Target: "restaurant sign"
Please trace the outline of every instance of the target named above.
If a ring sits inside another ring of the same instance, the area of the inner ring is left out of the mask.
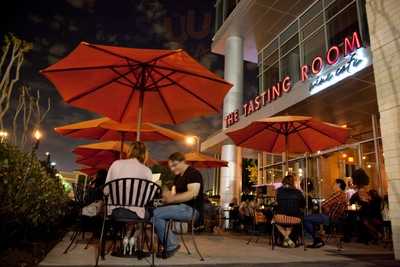
[[[369,61],[368,54],[365,48],[361,46],[360,39],[357,32],[354,32],[351,38],[344,38],[342,49],[335,45],[329,48],[324,58],[320,56],[315,57],[310,65],[302,65],[300,69],[300,82],[309,82],[309,92],[311,96],[348,77],[363,69],[369,65]],[[226,115],[224,118],[225,127],[229,127],[238,122],[240,118],[241,113],[246,117],[287,93],[289,93],[292,87],[291,76],[286,76],[280,81],[243,105],[241,111],[238,109]]]

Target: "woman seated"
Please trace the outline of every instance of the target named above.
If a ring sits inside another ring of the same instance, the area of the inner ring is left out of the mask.
[[[283,236],[283,241],[282,245],[285,247],[296,247],[295,243],[291,240],[290,236],[293,230],[293,226],[301,222],[301,218],[303,214],[302,210],[305,205],[305,199],[301,191],[295,188],[296,177],[293,175],[286,175],[283,180],[281,187],[277,189],[277,205],[275,214],[273,220],[276,226],[279,231]]]
[[[113,162],[108,172],[106,183],[122,178],[139,178],[152,181],[152,172],[145,164],[148,158],[148,152],[146,147],[143,142],[136,141],[131,146],[130,151],[128,154],[128,159],[121,159]],[[147,214],[145,214],[145,209],[140,207],[130,207],[126,208],[116,207],[110,207],[110,211],[113,218],[118,221],[126,221],[128,222],[137,218],[144,219]],[[133,234],[134,225],[128,223],[126,234],[123,240],[123,254],[127,253],[131,254],[134,247],[136,238]],[[118,191],[121,192],[124,190],[122,183]]]

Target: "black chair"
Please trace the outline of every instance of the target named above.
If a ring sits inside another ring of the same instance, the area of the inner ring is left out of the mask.
[[[274,215],[279,214],[285,214],[289,211],[289,214],[293,214],[300,212],[299,216],[292,216],[300,218],[299,223],[287,224],[283,224],[272,219],[271,224],[271,247],[273,251],[276,244],[276,240],[275,231],[276,225],[287,226],[293,227],[294,230],[298,230],[299,234],[298,238],[303,246],[304,250],[306,250],[305,240],[304,235],[304,225],[303,223],[304,219],[304,215],[302,211],[304,207],[303,203],[297,199],[293,199],[277,199],[278,202],[273,211]]]
[[[342,230],[344,222],[344,218],[341,218],[335,221],[330,219],[326,230],[327,230],[328,233],[326,237],[325,243],[327,243],[332,239],[336,239],[337,251],[343,250],[343,243],[342,241],[344,237],[344,234]]]
[[[74,202],[76,206],[78,209],[78,217],[76,222],[74,226],[74,231],[71,237],[70,242],[66,249],[64,250],[64,254],[66,254],[69,250],[74,242],[78,240],[78,236],[82,234],[82,239],[84,239],[86,230],[85,228],[83,215],[82,214],[82,209],[87,205],[94,201],[90,197],[85,190],[84,186],[83,186],[79,184],[73,184]]]
[[[199,256],[201,261],[204,261],[204,258],[201,253],[198,247],[195,238],[196,221],[200,220],[201,214],[197,219],[196,216],[195,209],[193,209],[192,215],[190,220],[177,220],[171,219],[166,222],[166,229],[163,242],[165,248],[167,243],[169,231],[172,231],[172,226],[176,223],[178,223],[180,227],[179,233],[178,233],[183,244],[189,256],[191,253],[185,241],[183,235],[183,230],[182,223],[187,223],[189,227],[190,225],[191,231],[191,237],[196,251]],[[166,251],[164,248],[163,254],[164,258],[166,255]]]
[[[104,238],[106,221],[116,222],[118,223],[117,219],[110,216],[109,212],[110,208],[129,208],[133,207],[140,208],[146,208],[148,212],[152,212],[153,203],[155,199],[161,195],[161,190],[160,186],[153,182],[148,180],[137,178],[123,178],[119,179],[113,180],[105,184],[103,190],[105,207],[101,232],[98,252],[96,260],[96,265],[97,267],[100,255],[104,261],[105,253],[105,245]],[[154,233],[154,226],[150,220],[151,216],[147,216],[143,219],[138,217],[134,219],[130,219],[129,222],[140,224],[144,226],[149,225],[152,227],[152,233],[149,250],[151,250],[152,257],[151,266],[154,266],[154,251],[153,247]],[[143,248],[144,235],[142,231],[142,236],[140,244],[140,249]],[[127,223],[126,217],[120,223]],[[141,228],[145,231],[145,227]]]

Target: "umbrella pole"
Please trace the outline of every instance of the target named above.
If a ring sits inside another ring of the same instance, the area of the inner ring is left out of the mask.
[[[142,88],[140,89],[139,104],[138,116],[137,123],[137,133],[136,131],[137,136],[136,141],[140,141],[140,133],[142,121],[143,104],[144,96],[144,89]]]
[[[120,152],[120,159],[123,159],[123,151],[124,153],[123,148],[124,144],[125,134],[124,132],[121,132]]]
[[[289,154],[288,156],[288,134],[285,134],[285,172],[284,176],[286,175],[286,171],[288,175],[289,173],[288,158]]]

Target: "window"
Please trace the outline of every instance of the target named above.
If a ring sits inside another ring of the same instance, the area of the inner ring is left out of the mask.
[[[275,64],[268,69],[263,73],[263,87],[261,91],[265,91],[264,90],[269,88],[273,85],[277,83],[279,80],[279,65],[277,61]]]
[[[325,35],[323,29],[322,29],[315,33],[303,42],[302,47],[303,50],[304,64],[311,64],[313,59],[317,56],[322,56],[324,55],[326,51],[325,46]]]
[[[304,27],[301,31],[302,40],[306,39],[307,37],[319,28],[323,27],[324,23],[323,20],[323,16],[324,15],[320,14],[312,20],[305,26]]]
[[[357,12],[356,3],[354,3],[344,10],[329,21],[327,25],[328,41],[328,46],[335,45],[339,45],[345,37],[351,36],[354,32],[359,30],[357,16]]]
[[[292,81],[293,82],[297,82],[299,79],[300,56],[299,51],[299,47],[297,46],[296,48],[292,50],[284,56],[281,60],[281,75],[282,79],[287,75],[291,77]]]
[[[280,43],[281,45],[291,38],[292,36],[298,32],[297,23],[297,21],[294,21],[285,31],[281,33],[280,38]]]
[[[298,45],[299,41],[298,38],[298,34],[296,34],[291,38],[288,41],[282,45],[281,46],[281,51],[280,49],[281,56],[285,55],[288,52],[293,48]]]
[[[307,10],[305,14],[301,16],[300,21],[300,27],[302,27],[306,24],[322,11],[322,1],[317,1],[308,11]]]
[[[275,52],[264,60],[263,64],[264,70],[269,68],[273,65],[278,61],[278,51],[275,51]]]

